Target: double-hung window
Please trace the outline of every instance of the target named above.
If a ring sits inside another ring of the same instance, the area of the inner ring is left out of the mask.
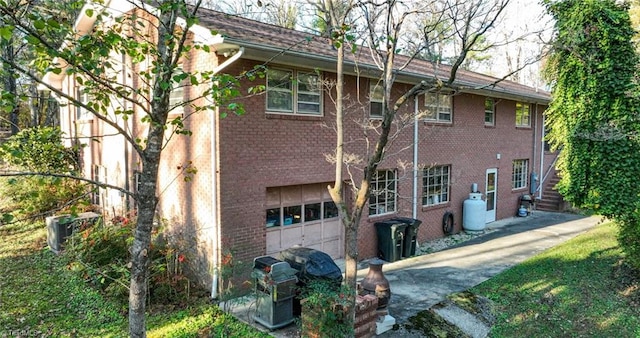
[[[370,86],[370,118],[382,118],[383,116],[384,93],[382,83],[380,82],[375,82],[371,81]]]
[[[512,189],[518,189],[527,187],[528,165],[528,159],[517,159],[512,162]]]
[[[84,107],[79,105],[77,106],[76,107],[76,119],[81,120],[91,119],[93,114]],[[78,87],[76,90],[76,97],[79,102],[84,105],[86,105],[90,104],[90,95],[84,90]]]
[[[300,71],[277,69],[267,69],[266,111],[273,113],[316,115],[322,115],[321,104],[321,84],[320,77],[317,73]]]
[[[485,126],[494,126],[495,124],[495,100],[491,98],[486,98],[485,101],[485,115],[484,122]]]
[[[530,127],[531,123],[531,107],[529,103],[516,102],[516,127]]]
[[[424,206],[428,206],[448,203],[450,198],[449,192],[450,176],[450,166],[446,165],[447,166],[435,166],[423,169],[423,182],[422,203]]]
[[[172,88],[169,97],[169,106],[170,110],[168,114],[171,116],[182,116],[184,113],[184,100],[185,88],[186,82],[180,82],[178,83],[172,82]]]
[[[380,215],[395,212],[396,208],[397,182],[397,174],[395,170],[378,170],[371,180],[369,206],[369,215]]]
[[[448,123],[452,122],[452,109],[451,96],[440,93],[426,93],[425,96],[426,120],[431,121],[437,122]]]

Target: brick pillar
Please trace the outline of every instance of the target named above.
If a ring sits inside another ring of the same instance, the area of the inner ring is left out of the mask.
[[[373,295],[366,295],[360,296],[359,294],[356,298],[356,308],[354,328],[356,338],[369,338],[375,336],[376,330],[376,323],[378,316],[376,310],[378,303],[378,298]]]

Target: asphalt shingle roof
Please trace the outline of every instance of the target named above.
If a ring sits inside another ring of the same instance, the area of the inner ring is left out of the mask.
[[[199,12],[200,25],[210,29],[224,37],[226,42],[272,52],[272,55],[294,55],[312,60],[330,60],[335,62],[338,54],[327,38],[307,32],[298,31],[252,20],[238,16],[201,8]],[[551,100],[548,92],[510,81],[474,72],[458,69],[454,84],[462,91],[479,93],[489,95],[521,98],[526,101],[546,104]],[[428,61],[415,59],[398,74],[413,79],[414,84],[423,80],[448,79],[451,67],[443,64],[436,65]],[[368,49],[363,47],[358,49],[355,54],[346,53],[347,63],[353,64],[357,63],[362,67],[376,68]],[[407,56],[397,56],[397,65],[407,60]]]

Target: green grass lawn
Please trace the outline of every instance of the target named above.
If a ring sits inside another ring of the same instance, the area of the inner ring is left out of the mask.
[[[477,286],[469,291],[488,297],[495,302],[497,321],[491,332],[491,337],[640,337],[640,316],[638,282],[638,272],[630,269],[620,262],[623,256],[616,240],[617,229],[613,223],[606,223],[561,245],[532,258]]]
[[[10,225],[0,226],[0,337],[26,336],[85,337],[127,337],[127,312],[120,305],[104,297],[67,269],[65,262],[47,249],[45,225],[41,222],[28,225]],[[165,311],[157,311],[147,317],[149,337],[269,337],[222,312],[206,298],[195,300],[187,307]]]

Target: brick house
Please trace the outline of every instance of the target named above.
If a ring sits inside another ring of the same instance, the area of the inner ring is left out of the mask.
[[[192,136],[175,135],[164,151],[158,193],[162,196],[158,212],[176,238],[184,240],[203,284],[215,285],[222,258],[231,252],[237,261],[250,262],[256,255],[275,255],[294,244],[320,249],[337,259],[344,256],[343,229],[326,187],[334,180],[334,166],[325,156],[334,152],[335,136],[331,88],[322,86],[335,78],[335,52],[325,38],[203,9],[200,13],[200,23],[192,31],[192,38],[210,44],[215,53],[196,52],[182,65],[186,69],[214,69],[234,75],[266,65],[266,77],[243,82],[243,94],[251,86],[265,85],[264,93],[238,98],[246,110],[246,115],[221,118],[219,114],[200,113],[189,117],[185,125],[194,132]],[[413,217],[423,222],[418,231],[418,243],[444,236],[442,224],[445,212],[453,214],[455,232],[462,229],[463,205],[474,183],[488,203],[483,222],[487,223],[515,215],[522,195],[535,192],[537,198],[544,197],[530,177],[548,171],[555,155],[545,151],[543,141],[543,113],[550,100],[549,93],[515,83],[461,70],[457,76],[455,93],[424,93],[402,108],[401,115],[410,118],[394,127],[394,138],[373,184],[374,191],[359,230],[359,252],[361,260],[378,255],[375,223],[395,217]],[[136,191],[137,156],[121,135],[114,135],[110,127],[73,106],[62,104],[61,125],[68,135],[88,145],[82,152],[85,176]],[[377,99],[377,71],[362,50],[347,60],[345,81],[348,94],[346,125],[346,152],[367,156],[367,146],[375,139],[375,128],[364,134],[363,125],[376,127],[381,102]],[[446,77],[449,68],[414,59],[397,77],[394,93],[398,95],[419,81]],[[135,208],[132,201],[115,190],[103,189],[94,198],[107,214],[121,214]],[[82,100],[81,86],[63,73],[46,75],[49,83]],[[82,36],[96,23],[92,17],[81,16],[75,25]],[[138,136],[144,129],[138,118],[118,122]],[[124,81],[136,87],[136,64],[122,68]],[[187,100],[198,88],[175,90],[173,100]],[[109,5],[124,12],[134,9],[125,1],[113,0]],[[197,172],[188,183],[183,178],[186,168],[197,168]],[[89,138],[100,138],[100,142],[88,142]],[[188,111],[172,112],[186,115]]]

